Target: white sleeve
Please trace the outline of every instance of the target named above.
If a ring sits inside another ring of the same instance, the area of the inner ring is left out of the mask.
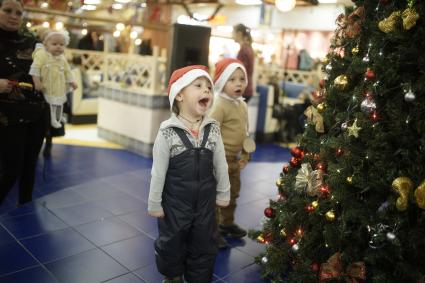
[[[153,161],[151,173],[151,178],[149,195],[148,204],[148,211],[153,212],[159,212],[163,211],[162,204],[161,206],[162,198],[162,194],[164,187],[165,180],[168,168],[169,161],[170,155],[170,151],[168,143],[161,131],[159,131],[155,140],[153,148]]]
[[[220,206],[227,206],[230,201],[230,185],[228,171],[228,165],[225,156],[225,152],[223,143],[220,130],[219,130],[216,146],[214,153],[213,161],[215,177],[217,181],[217,189],[216,204]]]

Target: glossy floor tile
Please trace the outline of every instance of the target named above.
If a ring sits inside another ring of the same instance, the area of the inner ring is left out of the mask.
[[[0,207],[0,282],[15,283],[89,283],[93,282],[130,283],[142,282],[159,283],[162,279],[156,268],[154,256],[153,242],[157,236],[157,227],[156,220],[146,214],[152,160],[123,150],[63,145],[55,144],[53,149],[51,159],[39,159],[33,202],[18,208],[15,207],[17,196],[16,188],[11,192],[5,204]],[[236,212],[236,222],[247,229],[260,228],[264,210],[268,205],[270,198],[274,199],[277,194],[275,181],[290,156],[288,150],[275,145],[259,145],[251,161],[241,174],[242,188]],[[254,264],[254,258],[264,250],[264,246],[246,237],[242,239],[227,239],[231,248],[219,252],[215,265],[213,282],[242,282],[255,283],[268,282],[260,277],[260,266]]]

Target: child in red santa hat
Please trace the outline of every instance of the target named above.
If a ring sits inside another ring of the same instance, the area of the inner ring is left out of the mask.
[[[223,144],[218,123],[214,120],[205,116],[213,102],[212,81],[205,66],[197,65],[182,68],[173,72],[169,81],[168,92],[172,116],[161,124],[153,148],[153,161],[148,206],[148,214],[158,218],[158,225],[159,235],[155,242],[156,262],[159,272],[165,276],[164,282],[183,282],[182,275],[189,282],[211,282],[218,248],[218,236],[215,213],[217,205],[223,207],[228,205],[230,197],[230,187]]]
[[[214,79],[216,96],[215,101],[210,113],[210,117],[216,119],[220,124],[221,132],[224,145],[226,158],[228,165],[228,170],[231,187],[230,205],[226,207],[218,207],[218,215],[217,219],[219,226],[219,231],[221,235],[219,239],[219,248],[227,248],[227,243],[223,236],[235,238],[241,238],[247,235],[247,231],[240,227],[234,222],[234,218],[236,207],[236,200],[239,195],[241,183],[240,178],[240,172],[246,165],[250,157],[250,153],[255,150],[255,143],[248,137],[248,108],[242,96],[248,84],[246,70],[242,62],[236,59],[226,58],[216,63],[216,67]]]

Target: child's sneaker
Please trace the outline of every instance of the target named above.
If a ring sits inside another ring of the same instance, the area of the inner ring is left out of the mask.
[[[222,236],[225,236],[235,238],[242,238],[246,236],[247,235],[247,231],[241,228],[237,225],[235,224],[231,224],[233,225],[227,226],[219,225],[219,231]]]

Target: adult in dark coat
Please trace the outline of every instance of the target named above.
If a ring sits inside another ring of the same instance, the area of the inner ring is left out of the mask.
[[[31,77],[28,73],[32,62],[32,54],[36,41],[34,37],[19,31],[22,24],[23,4],[17,0],[0,0],[0,205],[4,200],[14,185],[19,179],[19,193],[18,204],[23,204],[32,200],[32,195],[34,184],[37,159],[43,141],[47,126],[48,108],[43,98],[42,94],[34,91]]]

